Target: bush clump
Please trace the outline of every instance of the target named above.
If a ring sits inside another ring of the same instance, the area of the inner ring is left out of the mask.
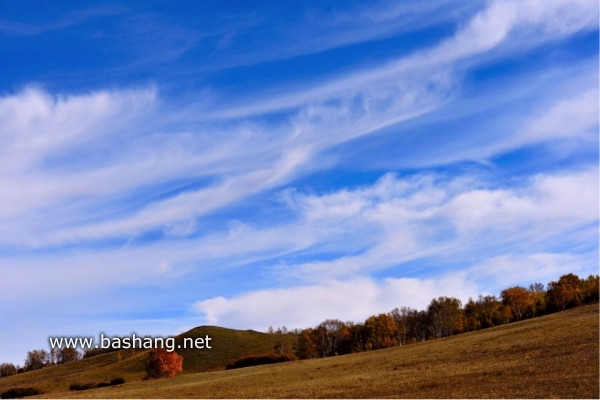
[[[92,389],[112,386],[119,385],[125,383],[125,379],[121,377],[116,377],[118,378],[114,378],[109,382],[99,382],[101,383],[93,382],[75,382],[70,385],[70,391],[77,391],[88,390]]]
[[[96,382],[90,381],[92,382],[76,382],[70,385],[70,390],[73,391],[77,391],[88,390],[97,388],[99,384]]]
[[[285,362],[297,360],[295,356],[291,354],[277,354],[273,353],[273,354],[256,355],[252,355],[241,358],[230,364],[226,366],[226,369],[233,369],[253,366],[262,365]]]
[[[1,399],[8,399],[26,397],[41,394],[40,390],[31,387],[27,388],[19,387],[21,388],[13,388],[6,391],[0,394]]]
[[[125,379],[121,377],[117,377],[119,378],[114,378],[110,381],[110,385],[114,386],[117,385],[123,384],[125,383]]]

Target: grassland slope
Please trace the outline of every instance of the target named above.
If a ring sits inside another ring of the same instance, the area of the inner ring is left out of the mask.
[[[169,379],[133,382],[117,387],[103,388],[82,392],[53,392],[47,397],[128,398],[599,398],[599,330],[598,305],[594,304],[543,317],[437,340],[388,349],[328,358],[213,372],[185,374]]]

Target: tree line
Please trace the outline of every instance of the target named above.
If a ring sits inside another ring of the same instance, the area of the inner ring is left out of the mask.
[[[545,286],[540,283],[532,283],[528,288],[516,286],[502,290],[499,298],[492,295],[480,296],[476,299],[471,298],[463,306],[460,300],[452,297],[439,297],[432,300],[426,310],[419,310],[408,307],[396,308],[390,312],[371,316],[362,323],[343,322],[337,319],[328,319],[313,328],[302,329],[298,333],[298,340],[294,350],[296,356],[301,359],[318,358],[379,349],[434,339],[509,323],[559,311],[589,303],[599,302],[599,275],[591,275],[582,280],[576,275],[571,273],[562,276],[556,281],[551,281]]]

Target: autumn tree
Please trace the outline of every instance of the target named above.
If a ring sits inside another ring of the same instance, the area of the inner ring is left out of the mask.
[[[429,317],[427,311],[423,310],[413,310],[410,316],[411,318],[410,322],[411,330],[411,337],[414,337],[416,341],[426,341],[429,337]]]
[[[398,336],[398,330],[392,314],[381,314],[369,317],[365,322],[365,328],[368,333],[368,344],[369,348],[375,350],[377,349],[390,347],[398,345],[397,334]]]
[[[480,313],[479,306],[476,301],[471,298],[470,297],[468,301],[465,305],[463,311],[463,324],[465,331],[472,331],[476,330],[481,329]]]
[[[183,370],[183,357],[174,351],[170,352],[163,348],[156,348],[158,349],[151,350],[147,359],[146,366],[146,371],[149,378],[157,378],[172,377]]]
[[[318,357],[317,349],[316,345],[313,340],[313,328],[303,329],[299,334],[295,351],[297,357],[301,359],[309,359]]]
[[[548,295],[556,308],[560,310],[564,310],[568,307],[582,304],[584,297],[582,289],[583,283],[576,274],[569,273],[571,274],[562,275],[558,281],[551,281],[548,285]]]
[[[598,302],[600,293],[599,294],[600,288],[600,279],[599,275],[589,275],[587,279],[583,282],[584,302]]]
[[[79,360],[81,358],[81,354],[77,349],[73,348],[66,347],[59,350],[58,350],[56,358],[56,363],[64,363],[66,362]]]
[[[505,289],[501,292],[502,303],[511,310],[512,314],[517,321],[521,320],[531,312],[534,305],[530,294],[525,288],[517,286]]]
[[[407,343],[408,337],[409,328],[407,322],[407,318],[406,318],[409,308],[407,307],[401,307],[400,309],[396,307],[390,313],[393,319],[396,326],[397,338],[399,345],[403,345]]]
[[[313,339],[317,347],[317,350],[322,357],[332,356],[340,353],[344,341],[348,335],[348,330],[346,325],[342,321],[335,319],[327,319],[317,326],[313,331],[314,337]]]
[[[490,295],[483,296],[479,295],[476,303],[478,310],[477,312],[481,328],[486,328],[491,327],[505,323],[508,323],[509,315],[503,306],[501,301],[496,298],[496,296]]]
[[[404,344],[413,343],[419,341],[425,341],[429,335],[429,317],[426,311],[414,309],[407,307],[403,307],[399,309],[395,308],[390,314],[394,320],[396,328],[398,344]]]
[[[545,312],[546,311],[547,297],[547,293],[542,283],[534,283],[529,286],[528,291],[529,291],[532,303],[532,316],[534,317]]]
[[[365,328],[363,324],[359,323],[355,324],[351,323],[347,323],[348,333],[347,341],[345,344],[345,348],[348,353],[353,353],[365,351],[365,346],[368,340],[368,333]]]
[[[1,364],[0,365],[0,377],[10,376],[12,375],[16,375],[18,371],[17,367],[11,363],[3,363]]]
[[[427,313],[430,321],[430,330],[434,337],[439,338],[449,336],[455,333],[462,331],[462,316],[461,303],[459,299],[448,297],[440,297],[436,299],[433,299],[428,307]]]
[[[396,334],[398,345],[407,344],[427,340],[431,334],[430,329],[430,318],[427,311],[414,309],[407,307],[403,307],[399,309],[395,308],[390,314],[394,321],[396,326]]]
[[[35,370],[43,368],[48,365],[50,361],[50,357],[48,352],[42,349],[38,350],[33,350],[28,352],[25,361],[24,365],[24,369],[29,371],[31,370]]]
[[[336,353],[339,355],[345,354],[349,354],[353,352],[352,345],[352,334],[351,329],[354,324],[351,322],[345,322],[340,325],[338,332],[338,340],[336,348]]]

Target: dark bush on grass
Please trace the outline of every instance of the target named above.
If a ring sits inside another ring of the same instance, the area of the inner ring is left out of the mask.
[[[76,382],[70,385],[70,390],[73,391],[78,391],[94,389],[100,386],[97,382]]]
[[[273,354],[257,355],[252,355],[241,358],[230,364],[226,366],[226,369],[233,369],[253,366],[269,364],[285,362],[297,360],[295,356],[291,354],[277,354]]]
[[[125,379],[121,377],[117,377],[119,378],[115,378],[110,381],[110,385],[114,385],[112,386],[123,384],[125,383]]]
[[[109,382],[99,382],[101,383],[93,382],[76,382],[70,385],[70,391],[77,391],[88,390],[92,389],[112,386],[119,385],[125,383],[125,379],[121,377],[116,377],[118,378],[114,378]]]
[[[37,389],[33,388],[29,387],[31,388],[13,388],[6,391],[0,394],[1,399],[8,399],[25,397],[37,395],[42,393]]]

